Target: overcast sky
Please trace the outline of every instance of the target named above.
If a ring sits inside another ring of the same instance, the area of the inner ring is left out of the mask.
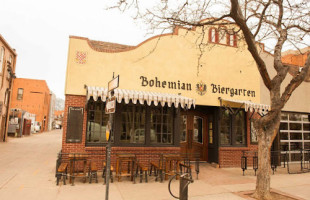
[[[12,48],[16,49],[17,55],[16,76],[19,78],[26,78],[46,80],[50,90],[54,92],[56,96],[64,99],[64,89],[68,49],[69,35],[81,36],[100,41],[114,42],[122,44],[137,45],[151,35],[146,36],[146,31],[141,25],[139,26],[126,14],[122,14],[116,10],[106,10],[105,0],[93,0],[89,1],[81,0],[55,0],[51,1],[41,0],[0,0],[0,33]]]

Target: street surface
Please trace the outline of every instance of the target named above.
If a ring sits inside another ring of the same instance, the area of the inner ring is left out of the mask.
[[[56,187],[55,166],[57,155],[61,148],[61,129],[20,138],[9,138],[8,143],[0,143],[0,200],[94,200],[105,199],[105,186],[101,177],[101,173],[99,173],[99,183],[83,183],[80,179],[76,179],[75,186],[71,186],[67,180],[67,186],[62,183]],[[255,180],[256,178],[251,170],[246,171],[246,176],[242,176],[242,170],[238,168],[222,169],[217,169],[212,167],[208,164],[201,164],[199,178],[197,181],[194,174],[195,182],[189,186],[189,200],[240,200],[245,199],[235,193],[242,191],[254,190],[255,186]],[[154,177],[150,177],[149,183],[139,183],[133,184],[126,178],[121,182],[115,182],[110,184],[110,200],[168,200],[173,199],[168,191],[168,181],[161,183],[154,181]],[[273,189],[280,192],[292,195],[301,199],[310,199],[310,173],[290,175],[286,173],[279,172],[271,177],[271,184]],[[178,182],[174,181],[172,187],[173,193],[178,196]]]

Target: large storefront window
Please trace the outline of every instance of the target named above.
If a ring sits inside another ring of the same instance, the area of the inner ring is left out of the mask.
[[[164,107],[153,107],[151,110],[151,123],[150,136],[151,144],[172,144],[173,140],[173,109],[166,106]]]
[[[242,109],[237,112],[237,110],[232,110],[234,111],[233,113],[228,110],[224,110],[221,112],[220,133],[220,141],[222,146],[242,146],[246,145],[246,134],[245,117],[245,113]]]
[[[146,116],[145,107],[140,105],[128,105],[123,107],[122,112],[122,129],[121,133],[120,140],[123,143],[145,143],[145,120]]]
[[[106,135],[106,127],[108,120],[108,115],[105,114],[105,103],[100,100],[96,101],[91,100],[88,102],[87,121],[86,143],[89,144],[94,144],[103,143],[107,142]]]
[[[310,149],[310,115],[308,114],[292,113],[283,112],[281,115],[280,132],[280,146],[282,153],[286,153],[286,151],[290,151],[289,156],[290,161],[294,161],[299,156],[297,156],[301,149]]]
[[[173,107],[149,106],[131,103],[127,104],[121,103],[123,104],[117,104],[117,110],[114,115],[113,135],[111,137],[114,146],[139,146],[174,145],[174,119],[176,118]],[[100,98],[96,101],[89,99],[87,107],[87,117],[86,146],[101,146],[107,144],[106,133],[106,126],[108,123],[109,115],[105,114],[105,104]],[[185,138],[186,136],[186,124],[185,126]]]

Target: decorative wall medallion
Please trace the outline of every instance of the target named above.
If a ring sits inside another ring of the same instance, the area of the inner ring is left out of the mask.
[[[202,82],[197,83],[196,86],[196,91],[200,96],[201,94],[201,96],[205,94],[207,90],[207,87],[205,83],[201,81]]]
[[[87,52],[76,51],[78,52],[76,52],[75,62],[79,64],[86,64],[87,60]]]

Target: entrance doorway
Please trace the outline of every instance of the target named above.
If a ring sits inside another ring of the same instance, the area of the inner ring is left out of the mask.
[[[182,130],[180,138],[181,139],[180,143],[181,151],[182,154],[186,154],[190,156],[192,160],[193,159],[198,156],[199,156],[200,160],[207,161],[208,159],[208,154],[207,150],[208,148],[207,143],[208,145],[207,128],[207,116],[197,112],[183,112],[181,117],[183,122],[182,124],[183,126],[181,130]]]

